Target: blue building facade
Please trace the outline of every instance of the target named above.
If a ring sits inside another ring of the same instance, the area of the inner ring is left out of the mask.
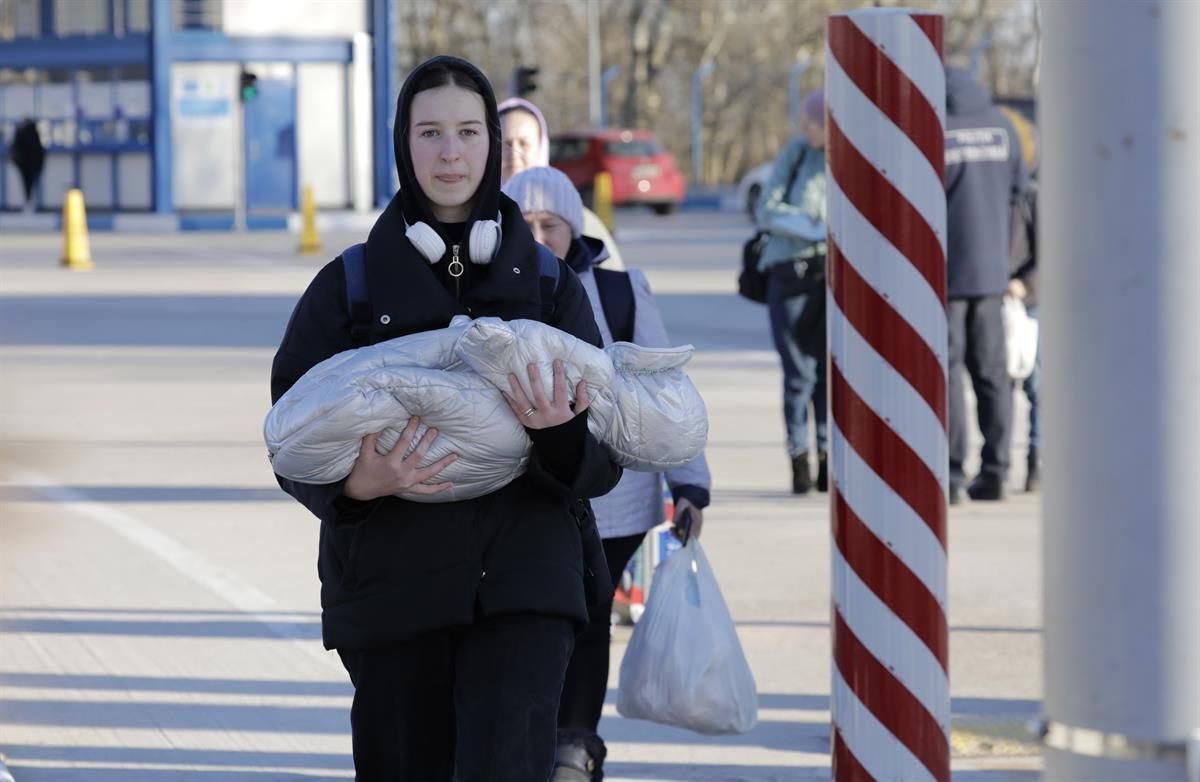
[[[221,226],[243,208],[248,224],[281,224],[298,205],[302,186],[312,186],[319,207],[363,210],[387,202],[394,183],[390,124],[394,95],[393,0],[0,0],[0,210],[20,209],[23,199],[19,177],[6,155],[17,124],[27,116],[36,121],[48,154],[37,199],[39,210],[59,210],[67,189],[82,189],[90,213],[162,213]]]

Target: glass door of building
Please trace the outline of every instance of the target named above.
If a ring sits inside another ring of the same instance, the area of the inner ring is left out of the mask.
[[[247,65],[246,70],[256,75],[257,94],[243,102],[245,129],[245,189],[248,217],[285,214],[297,207],[296,169],[296,88],[294,71],[290,65],[277,64],[270,66]]]

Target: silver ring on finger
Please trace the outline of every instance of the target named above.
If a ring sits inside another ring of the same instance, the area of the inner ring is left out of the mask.
[[[523,416],[530,417],[536,412],[536,408],[532,407],[523,412]]]

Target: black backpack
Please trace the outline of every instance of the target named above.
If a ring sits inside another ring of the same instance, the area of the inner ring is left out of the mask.
[[[609,270],[594,265],[592,269],[599,293],[602,309],[611,331],[614,342],[633,342],[636,311],[635,299],[630,274],[625,271]]]
[[[759,269],[758,264],[770,238],[769,232],[757,228],[755,234],[744,243],[742,251],[742,264],[737,281],[739,295],[753,302],[763,304],[767,303],[767,273]],[[805,146],[790,172],[784,194],[785,200],[788,196],[806,156],[807,148]]]

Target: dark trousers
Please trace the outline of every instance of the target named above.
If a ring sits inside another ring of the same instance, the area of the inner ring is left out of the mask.
[[[980,472],[1004,480],[1007,476],[1010,460],[1013,384],[1007,373],[1006,347],[1002,311],[1002,296],[953,299],[948,301],[949,363],[949,438],[950,480],[953,485],[962,486],[967,482],[963,467],[966,456],[968,435],[965,408],[964,368],[970,376],[977,400],[977,421],[984,438]]]
[[[780,356],[783,373],[783,407],[789,455],[793,457],[808,452],[808,409],[811,402],[816,428],[816,443],[818,450],[823,451],[828,448],[825,316],[823,304],[825,293],[822,287],[810,293],[798,293],[786,274],[778,273],[782,267],[772,267],[772,275],[768,278],[767,303],[774,345]]]
[[[24,203],[28,204],[33,201],[36,184],[40,175],[40,171],[24,168],[19,168],[19,171],[24,189],[25,195],[25,199]]]
[[[611,593],[604,603],[591,609],[589,625],[576,641],[564,684],[557,726],[564,730],[596,734],[607,690],[610,664],[611,616],[613,601]],[[630,536],[605,539],[603,545],[613,583],[618,585],[622,573],[644,539],[644,533]]]
[[[355,688],[351,717],[354,762],[358,782],[528,782],[547,780],[552,773],[556,746],[556,719],[564,674],[574,641],[574,626],[569,619],[531,614],[512,614],[486,618],[471,626],[430,632],[398,646],[377,651],[339,652]]]
[[[1041,333],[1039,328],[1038,347],[1034,370],[1023,382],[1023,390],[1029,402],[1030,407],[1029,416],[1029,425],[1028,446],[1031,451],[1036,451],[1040,446],[1040,412],[1039,395],[1041,382],[1042,364],[1042,357],[1040,349]],[[1039,317],[1039,310],[1035,307],[1028,310],[1028,315],[1036,321]]]

